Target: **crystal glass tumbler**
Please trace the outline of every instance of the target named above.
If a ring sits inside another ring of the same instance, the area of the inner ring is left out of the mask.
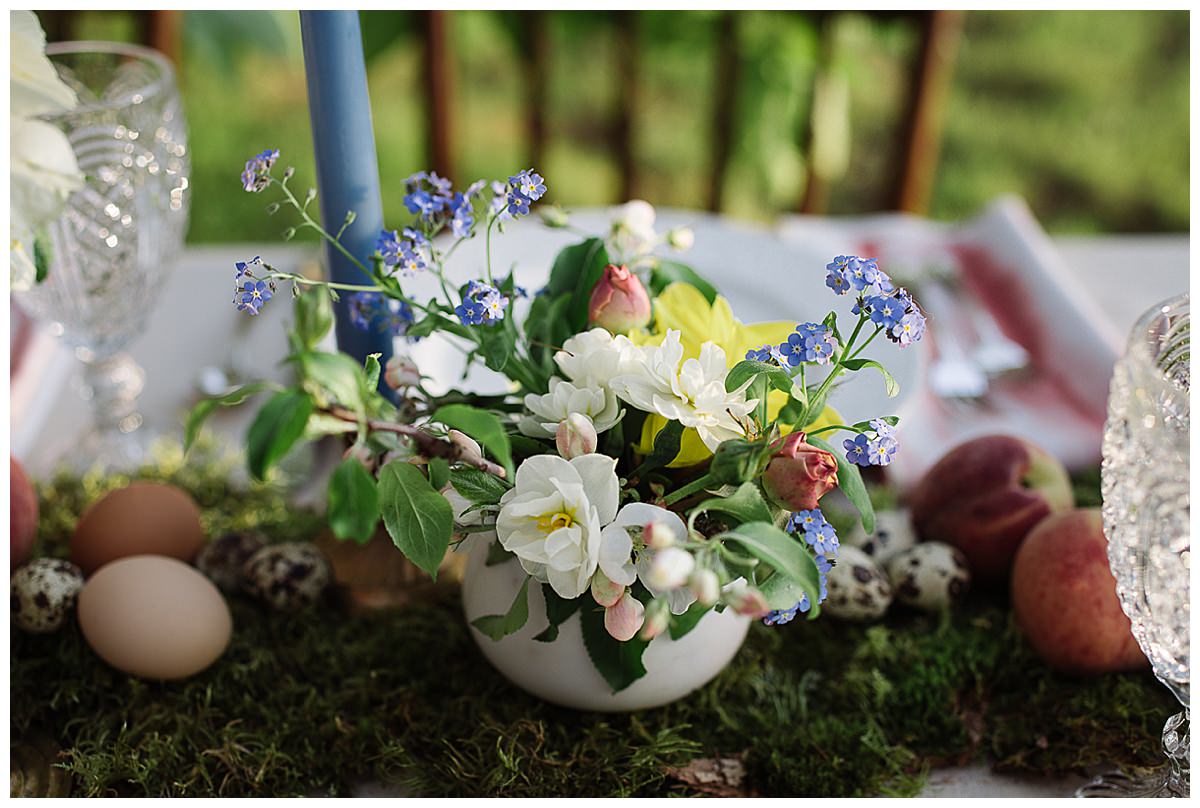
[[[1105,776],[1080,791],[1081,796],[1189,796],[1190,588],[1189,584],[1190,550],[1189,440],[1190,434],[1190,300],[1186,293],[1156,306],[1142,316],[1130,335],[1125,355],[1116,363],[1110,389],[1102,466],[1103,518],[1110,562],[1122,607],[1130,619],[1134,636],[1151,662],[1155,674],[1180,701],[1183,710],[1168,720],[1162,736],[1167,765],[1148,775],[1121,773]]]
[[[189,167],[185,122],[173,68],[162,55],[145,47],[107,42],[68,42],[48,45],[46,53],[67,85],[77,92],[80,104],[69,112],[42,117],[66,133],[85,178],[84,186],[72,194],[62,215],[48,227],[48,273],[45,281],[14,297],[31,316],[50,323],[84,364],[83,394],[92,401],[94,431],[78,445],[74,465],[130,466],[140,461],[144,442],[137,431],[143,422],[135,403],[145,379],[142,369],[122,350],[144,330],[147,318],[182,247],[188,221]]]

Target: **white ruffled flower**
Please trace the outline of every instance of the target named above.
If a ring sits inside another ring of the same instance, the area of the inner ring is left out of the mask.
[[[651,253],[658,244],[660,239],[654,228],[656,213],[652,205],[643,200],[633,200],[612,209],[612,223],[609,241],[617,254],[627,262]]]
[[[75,93],[61,80],[45,53],[45,37],[35,15],[28,11],[10,11],[10,275],[13,290],[29,288],[34,280],[34,245],[36,233],[59,216],[71,192],[83,186],[83,179],[73,150],[65,134],[54,126],[34,117],[73,109],[78,103]]]
[[[497,535],[502,546],[517,557],[523,569],[540,582],[548,583],[561,598],[572,599],[586,591],[599,560],[602,528],[616,517],[619,498],[619,482],[615,472],[615,459],[598,454],[589,454],[569,460],[550,455],[539,455],[526,459],[517,470],[514,488],[503,495],[496,525]]]
[[[640,351],[625,335],[615,336],[605,329],[598,327],[575,335],[565,341],[562,349],[555,354],[555,360],[563,374],[577,386],[607,388],[612,377],[633,371],[640,360]]]
[[[518,425],[521,433],[533,437],[554,437],[559,425],[575,412],[591,420],[597,434],[603,433],[616,424],[620,416],[620,406],[615,394],[605,387],[589,386],[579,386],[554,376],[549,382],[549,392],[543,395],[529,394],[525,396],[524,403],[530,414],[524,417]]]
[[[688,535],[686,525],[676,513],[647,503],[634,502],[624,505],[610,525],[603,529],[599,554],[599,569],[611,581],[624,586],[630,586],[639,578],[653,596],[666,595],[672,614],[682,614],[696,600],[687,588],[671,589],[658,586],[651,573],[657,553],[680,552],[690,556],[686,551],[673,547],[660,551],[654,551],[646,546],[645,537],[648,532],[669,531],[674,538],[673,544],[680,544],[686,541]],[[685,580],[690,572],[690,568],[683,574]]]
[[[723,348],[711,342],[703,342],[699,358],[691,358],[681,363],[683,353],[679,331],[670,329],[660,346],[642,346],[642,362],[635,366],[635,371],[614,377],[609,384],[618,397],[641,410],[658,414],[681,423],[684,427],[694,428],[707,448],[713,451],[723,441],[744,436],[742,422],[757,405],[757,400],[746,400],[745,392],[750,380],[734,391],[725,390],[726,358]]]

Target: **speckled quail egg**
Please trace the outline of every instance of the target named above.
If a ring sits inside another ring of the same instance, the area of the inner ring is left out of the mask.
[[[917,543],[916,534],[912,527],[908,510],[889,510],[876,512],[876,528],[874,534],[867,534],[860,523],[856,522],[854,528],[840,544],[844,547],[848,545],[859,549],[882,565],[886,565],[889,559],[895,555],[911,548]]]
[[[942,610],[961,600],[969,588],[970,575],[965,556],[956,548],[940,542],[923,542],[904,552],[891,557],[887,564],[887,569],[896,597],[900,602],[930,612]]]
[[[883,616],[893,600],[892,587],[885,572],[875,560],[858,548],[842,545],[839,550],[836,563],[826,576],[828,597],[821,608],[829,615],[841,619],[857,621],[870,621]]]
[[[319,549],[307,542],[295,542],[267,546],[255,553],[243,568],[242,576],[244,589],[259,598],[278,611],[295,611],[315,603],[331,581],[331,566]]]
[[[50,633],[60,628],[76,604],[77,597],[84,584],[84,577],[80,568],[65,560],[42,558],[33,561],[17,570],[11,577],[12,620],[20,628],[31,633]]]
[[[241,586],[243,569],[250,558],[266,545],[261,536],[251,533],[227,533],[205,544],[196,556],[194,563],[197,569],[221,589],[229,592],[238,590]]]

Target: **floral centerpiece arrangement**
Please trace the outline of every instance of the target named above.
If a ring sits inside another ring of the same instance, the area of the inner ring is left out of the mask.
[[[642,651],[659,634],[680,640],[713,609],[780,623],[820,611],[826,573],[836,561],[838,537],[821,512],[821,497],[840,486],[870,532],[875,518],[857,467],[888,464],[897,450],[894,415],[847,425],[827,403],[845,374],[876,370],[893,396],[895,380],[866,350],[890,342],[902,348],[923,336],[922,310],[872,260],[840,255],[826,266],[829,291],[849,303],[849,328],[832,311],[820,321],[743,324],[713,286],[685,264],[655,254],[662,247],[685,250],[693,241],[687,229],[655,234],[652,207],[638,202],[627,205],[609,233],[568,246],[555,257],[546,286],[532,294],[492,269],[491,240],[547,194],[544,178],[527,169],[503,181],[474,183],[461,192],[433,172],[405,179],[410,223],[379,235],[376,254],[360,266],[372,282],[360,285],[323,282],[278,270],[258,257],[236,264],[234,304],[254,316],[288,283],[296,303],[289,358],[300,380],[291,388],[256,382],[197,406],[186,428],[189,443],[213,409],[271,390],[246,435],[248,469],[260,478],[299,441],[340,434],[351,444],[328,484],[328,521],[338,538],[367,541],[381,518],[400,552],[433,576],[451,546],[486,545],[488,565],[518,561],[523,579],[506,612],[477,617],[472,625],[495,641],[520,630],[529,618],[530,589],[540,587],[549,627],[534,639],[552,642],[565,621],[579,612],[590,657],[615,692],[642,675]],[[317,348],[333,322],[330,301],[346,294],[354,324],[414,341],[439,333],[512,382],[509,395],[430,394],[412,360],[400,353],[381,367],[378,355],[361,361]],[[247,192],[281,194],[267,209],[293,208],[300,221],[350,258],[338,240],[354,213],[332,234],[308,213],[316,191],[299,198],[289,186],[292,169],[274,174],[278,151],[268,150],[250,159],[241,178]],[[463,241],[479,236],[488,243],[483,266],[451,269],[450,260]],[[405,281],[419,274],[436,277],[440,294],[420,301],[405,293]],[[549,226],[566,226],[565,213],[550,207],[541,216]]]

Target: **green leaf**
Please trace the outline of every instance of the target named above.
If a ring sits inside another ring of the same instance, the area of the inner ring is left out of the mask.
[[[261,381],[247,384],[220,396],[200,401],[193,408],[188,416],[185,427],[184,449],[186,453],[196,440],[204,423],[219,406],[234,406],[240,404],[250,397],[268,389],[272,389],[276,386],[270,382]]]
[[[305,430],[304,439],[310,441],[317,440],[327,435],[344,434],[356,431],[358,427],[357,423],[345,420],[334,416],[321,413],[314,413],[309,419]]]
[[[808,596],[804,588],[784,575],[774,573],[770,577],[756,585],[765,597],[767,604],[771,609],[784,610],[790,609],[800,601],[802,595]]]
[[[867,367],[876,369],[883,377],[885,386],[885,390],[888,397],[893,397],[899,394],[899,385],[892,375],[888,372],[884,366],[875,360],[865,359],[854,359],[842,363],[842,366],[852,371],[857,371]]]
[[[489,329],[481,333],[479,337],[479,352],[483,357],[486,366],[493,371],[502,372],[507,364],[513,350],[513,344],[503,333],[500,329]]]
[[[678,421],[670,420],[660,429],[655,438],[652,450],[645,460],[630,476],[642,477],[649,472],[667,465],[675,459],[679,452],[684,426]]]
[[[471,623],[474,627],[491,639],[497,641],[521,629],[528,620],[528,587],[530,578],[526,577],[521,587],[507,613],[503,615],[490,615],[477,618]]]
[[[476,440],[494,456],[506,470],[508,480],[513,480],[514,471],[509,438],[499,417],[491,412],[462,404],[450,404],[439,408],[431,417],[432,421],[457,429]]]
[[[35,284],[41,284],[48,276],[50,260],[49,248],[43,235],[37,235],[34,240],[33,251],[33,258],[35,269]]]
[[[300,357],[303,372],[306,379],[328,393],[336,402],[349,409],[359,412],[363,410],[364,402],[363,392],[365,385],[364,371],[354,359],[343,353],[311,352]]]
[[[304,433],[307,422],[314,409],[314,402],[308,394],[298,390],[289,390],[278,393],[268,400],[252,422],[247,434],[247,458],[248,468],[252,476],[259,480],[264,480],[268,470],[286,454]]]
[[[673,615],[669,627],[669,634],[672,640],[679,640],[691,631],[712,608],[695,602],[682,615]]]
[[[644,675],[646,670],[642,662],[642,656],[648,642],[635,638],[622,643],[610,636],[604,626],[604,609],[596,604],[590,603],[582,607],[580,614],[582,631],[585,647],[590,658],[596,668],[615,693],[624,690]]]
[[[738,523],[755,522],[772,522],[772,515],[756,484],[752,482],[745,482],[732,494],[726,497],[716,497],[705,500],[692,509],[688,518],[693,521],[701,513],[713,511],[727,514],[734,517]]]
[[[379,360],[380,354],[378,353],[368,354],[364,362],[364,384],[366,393],[372,393],[378,389],[381,372],[381,368]]]
[[[670,284],[676,282],[682,282],[690,284],[698,289],[710,304],[714,302],[718,293],[716,288],[689,266],[678,262],[664,260],[660,260],[652,270],[650,277],[650,291],[653,295],[657,295]]]
[[[815,561],[797,540],[769,522],[746,522],[729,531],[719,534],[714,538],[727,544],[732,543],[738,544],[751,555],[775,570],[775,574],[785,576],[804,591],[814,606],[809,615],[814,618],[819,609],[816,605],[819,594],[819,576]]]
[[[398,460],[386,465],[380,472],[378,485],[381,511],[386,528],[393,541],[406,557],[436,580],[437,570],[445,555],[453,532],[453,513],[450,504],[439,492],[432,488],[428,480],[415,465]]]
[[[352,538],[360,544],[366,544],[372,537],[380,517],[379,494],[375,479],[359,460],[350,456],[340,464],[331,475],[328,488],[328,503],[327,518],[334,535],[340,539]]]
[[[725,384],[727,391],[732,391],[738,388],[748,380],[764,374],[774,389],[790,393],[793,385],[793,380],[784,368],[768,363],[747,359],[739,362],[727,373]]]
[[[738,437],[719,444],[710,463],[709,474],[713,481],[722,485],[738,485],[758,478],[769,461],[771,447],[766,440],[752,442]]]
[[[294,306],[296,321],[294,332],[305,349],[312,349],[326,336],[332,327],[334,318],[331,300],[323,289],[312,288],[298,292]]]
[[[430,459],[428,466],[429,479],[431,487],[440,492],[449,480],[449,462],[444,458],[437,457]]]
[[[495,476],[475,467],[459,465],[450,470],[450,482],[457,492],[473,504],[493,505],[498,503],[500,499],[510,486]]]
[[[861,421],[851,425],[851,428],[857,432],[872,431],[875,429],[871,426],[871,420]],[[884,416],[878,419],[871,419],[873,420],[880,420],[892,426],[898,425],[899,420],[899,416]]]
[[[560,626],[584,604],[585,600],[584,596],[571,599],[564,599],[557,594],[549,584],[542,584],[543,595],[546,607],[546,614],[548,622],[547,628],[533,638],[541,642],[552,642],[557,638]]]
[[[592,291],[610,260],[603,241],[598,238],[591,238],[581,243],[566,247],[556,256],[547,285],[547,292],[552,295],[570,293],[570,302],[566,311],[566,320],[570,333],[576,333],[586,328],[588,317],[588,305]]]
[[[843,453],[837,451],[829,443],[818,437],[809,436],[807,440],[813,445],[830,452],[834,455],[838,465],[838,486],[859,512],[862,525],[868,535],[874,534],[876,521],[872,502],[863,481],[858,467],[846,460]]]

